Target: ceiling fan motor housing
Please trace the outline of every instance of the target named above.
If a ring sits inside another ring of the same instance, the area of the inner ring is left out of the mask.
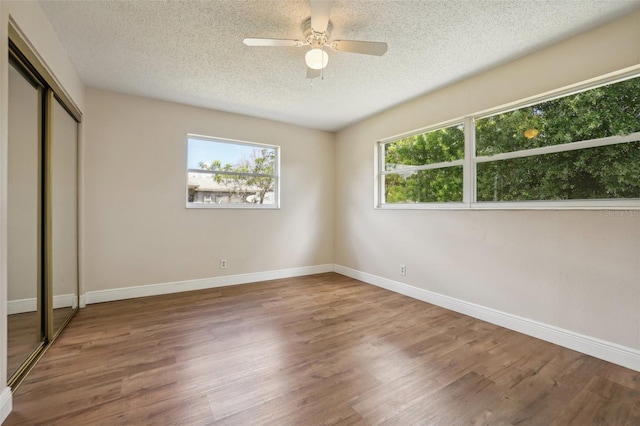
[[[311,18],[307,18],[302,24],[302,28],[305,41],[309,44],[311,48],[322,48],[328,41],[330,37],[332,28],[332,23],[329,21],[327,28],[325,32],[318,32],[312,29],[311,24]]]

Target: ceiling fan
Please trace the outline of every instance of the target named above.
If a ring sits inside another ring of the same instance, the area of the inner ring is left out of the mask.
[[[387,50],[387,44],[383,42],[378,42],[343,40],[330,41],[332,26],[329,17],[334,0],[310,0],[311,16],[302,25],[304,40],[260,38],[244,38],[243,43],[248,46],[261,47],[269,46],[282,47],[296,47],[309,46],[310,50],[305,54],[305,60],[307,67],[307,78],[315,78],[322,75],[322,70],[327,66],[329,57],[324,48],[329,48],[333,51],[340,52],[348,52],[380,56],[384,55]]]

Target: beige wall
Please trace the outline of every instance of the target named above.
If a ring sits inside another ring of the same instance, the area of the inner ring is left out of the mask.
[[[502,105],[640,64],[640,11],[618,21],[402,105],[337,133],[336,158],[336,189],[335,263],[371,274],[636,349],[640,349],[640,216],[609,216],[606,211],[498,211],[374,210],[374,146],[379,139]],[[407,265],[407,277],[399,276],[399,264]]]
[[[334,173],[334,134],[254,118],[96,90],[88,90],[86,100],[84,171],[84,255],[85,291],[91,291],[309,266],[333,263]],[[281,146],[281,208],[277,210],[235,209],[185,209],[187,132]],[[220,258],[227,258],[228,269],[219,269]]]
[[[8,120],[8,48],[7,43],[0,43],[0,388],[3,393],[8,391],[5,386],[7,379],[7,317],[8,283],[7,268],[8,260],[7,249],[8,213],[7,209],[8,193],[8,132],[7,128]],[[8,16],[4,3],[0,1],[0,40],[8,40]],[[7,417],[11,405],[6,403],[4,407],[0,407],[0,421]]]

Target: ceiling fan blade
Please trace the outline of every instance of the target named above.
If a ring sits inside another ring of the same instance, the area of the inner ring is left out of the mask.
[[[261,47],[268,46],[272,46],[281,47],[279,46],[288,47],[299,47],[303,45],[303,42],[298,40],[282,39],[256,38],[245,38],[243,41],[244,44],[248,46],[256,46]]]
[[[329,17],[331,9],[333,4],[333,0],[310,0],[311,14],[311,28],[315,31],[320,33],[324,33],[327,29],[329,21]]]
[[[321,70],[317,70],[307,67],[307,73],[306,77],[307,79],[311,79],[316,78],[321,76]]]
[[[334,51],[340,51],[363,54],[381,56],[385,54],[388,48],[386,43],[382,42],[354,41],[346,40],[338,40],[330,43],[331,47]]]

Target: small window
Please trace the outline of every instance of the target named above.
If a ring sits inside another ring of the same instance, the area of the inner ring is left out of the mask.
[[[463,202],[463,166],[465,147],[465,139],[464,126],[462,122],[451,126],[445,127],[387,142],[380,143],[380,204],[403,204],[445,202]]]
[[[279,147],[275,146],[190,135],[188,139],[187,168],[187,207],[205,208],[277,208],[279,204]]]

